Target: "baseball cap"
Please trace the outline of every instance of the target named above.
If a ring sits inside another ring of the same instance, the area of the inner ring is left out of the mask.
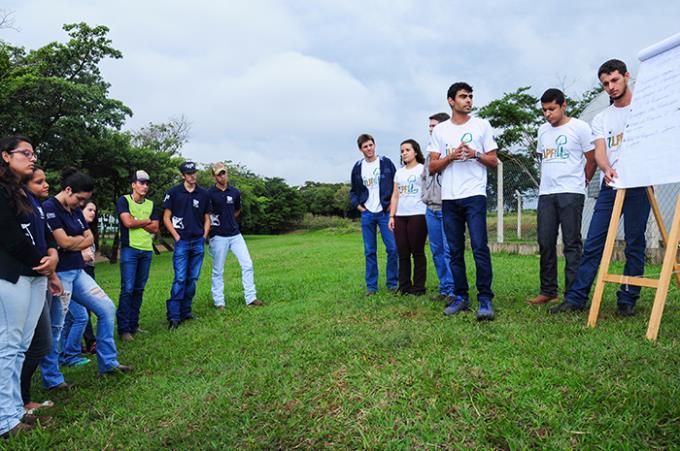
[[[212,165],[212,169],[213,175],[216,175],[223,171],[227,173],[227,169],[225,165],[221,162],[217,162]]]
[[[195,163],[190,161],[185,161],[187,162],[182,163],[179,168],[181,173],[184,174],[194,173],[197,172],[197,168]]]
[[[150,178],[147,172],[143,170],[137,170],[133,175],[132,180],[133,182],[138,181],[142,182],[143,181],[150,181]]]

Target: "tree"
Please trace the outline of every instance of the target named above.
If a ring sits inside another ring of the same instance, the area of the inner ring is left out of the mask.
[[[189,134],[191,126],[190,122],[182,115],[177,118],[171,118],[169,122],[160,124],[150,123],[146,126],[132,133],[132,144],[136,147],[153,149],[171,155],[178,155],[181,149],[189,140]]]

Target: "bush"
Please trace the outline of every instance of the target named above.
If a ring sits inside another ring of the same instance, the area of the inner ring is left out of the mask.
[[[344,218],[337,216],[314,215],[310,213],[306,213],[299,224],[298,228],[302,230],[329,230],[337,232],[348,233],[358,231],[359,227],[356,222],[348,218]]]

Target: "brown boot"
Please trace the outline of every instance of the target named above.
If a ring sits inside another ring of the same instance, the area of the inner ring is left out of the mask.
[[[528,304],[535,305],[539,305],[558,300],[560,296],[549,296],[541,294],[532,299],[528,300],[527,301]]]
[[[1,437],[4,439],[8,439],[17,435],[23,432],[27,432],[32,430],[35,426],[27,424],[26,423],[20,422],[15,427],[8,431],[4,433]]]

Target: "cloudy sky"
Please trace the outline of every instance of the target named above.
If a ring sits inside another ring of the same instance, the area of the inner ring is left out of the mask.
[[[352,163],[360,157],[355,139],[362,132],[374,134],[379,152],[397,160],[400,141],[412,137],[425,145],[427,116],[446,109],[445,92],[453,81],[466,80],[475,88],[476,104],[482,105],[520,86],[531,85],[538,96],[548,87],[561,87],[574,96],[595,84],[598,64],[614,56],[627,61],[634,75],[638,50],[679,31],[680,1],[581,0],[536,2],[527,0],[462,2],[457,0],[296,1],[254,0],[245,1],[5,0],[0,8],[12,11],[16,30],[0,30],[0,39],[32,49],[66,37],[61,24],[81,21],[109,26],[113,45],[124,53],[124,59],[104,62],[103,74],[112,85],[111,96],[125,102],[134,112],[125,127],[135,129],[149,122],[161,122],[183,114],[191,123],[191,140],[183,150],[184,156],[203,162],[227,159],[242,163],[260,175],[284,177],[290,184],[301,184],[308,180],[332,182],[348,181]]]

